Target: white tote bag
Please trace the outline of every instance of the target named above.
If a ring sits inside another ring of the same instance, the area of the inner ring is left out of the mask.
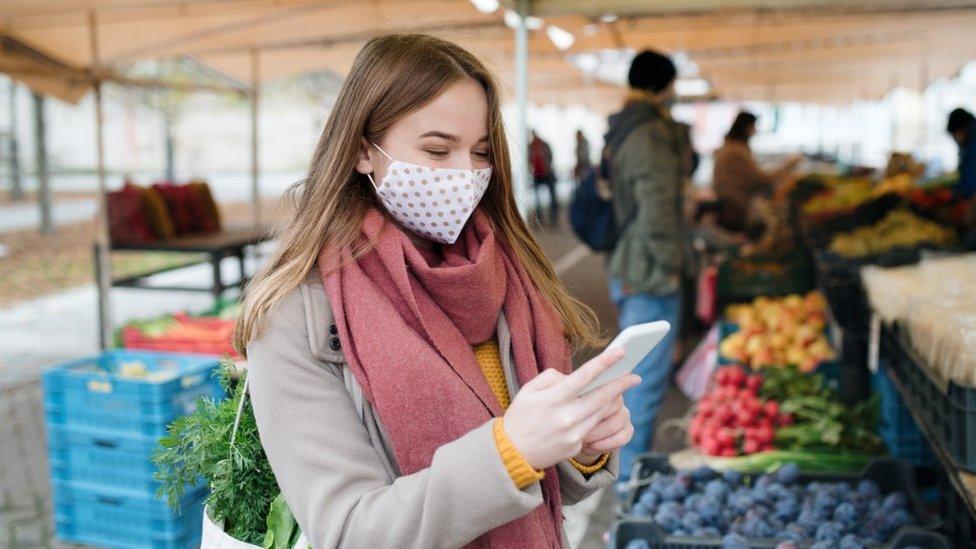
[[[210,518],[209,508],[205,508],[203,514],[203,523],[200,549],[264,549],[260,546],[238,540],[224,531],[223,522],[217,524]],[[244,406],[248,393],[248,377],[245,376],[242,394],[236,413],[231,438],[230,445],[234,444]],[[293,549],[306,549],[310,546],[303,532],[294,545]]]

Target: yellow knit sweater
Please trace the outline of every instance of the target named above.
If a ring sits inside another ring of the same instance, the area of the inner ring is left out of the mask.
[[[510,440],[505,432],[502,418],[498,418],[495,422],[493,430],[496,445],[508,472],[516,486],[521,489],[544,478],[544,471],[533,469]],[[507,410],[511,402],[502,364],[497,340],[495,338],[474,346],[473,350],[477,361],[495,397],[503,410]],[[604,454],[597,462],[589,466],[584,465],[573,459],[569,460],[576,469],[585,474],[591,474],[603,468],[609,458],[609,454]]]

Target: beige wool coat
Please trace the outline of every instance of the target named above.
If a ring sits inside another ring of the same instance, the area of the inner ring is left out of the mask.
[[[399,474],[384,428],[347,366],[322,281],[314,272],[269,315],[261,333],[247,345],[249,388],[261,441],[280,487],[298,523],[314,548],[445,548],[462,546],[489,530],[515,520],[544,502],[538,482],[519,491],[509,476],[495,445],[491,421],[436,450],[430,467],[409,475]],[[572,504],[616,481],[618,464],[616,451],[603,470],[586,477],[567,462],[557,466],[564,505]],[[519,389],[511,351],[511,335],[503,314],[499,318],[497,335],[507,382],[512,396]]]

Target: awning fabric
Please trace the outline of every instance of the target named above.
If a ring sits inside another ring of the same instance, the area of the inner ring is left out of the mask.
[[[542,29],[530,31],[530,99],[541,103],[582,104],[601,110],[618,104],[622,93],[619,83],[609,82],[568,62],[568,55],[609,50],[654,48],[686,57],[685,76],[707,80],[714,96],[747,100],[839,102],[878,97],[896,86],[920,88],[936,78],[954,75],[967,60],[976,59],[976,1],[796,0],[678,0],[644,1],[536,0],[530,4],[533,15],[576,36],[568,50],[557,50]],[[498,73],[510,93],[514,86],[514,32],[504,24],[505,6],[491,14],[480,13],[468,0],[168,0],[4,0],[0,6],[0,70],[40,92],[74,102],[89,89],[91,74],[111,75],[137,60],[188,56],[244,83],[321,70],[347,72],[358,49],[369,37],[388,32],[426,32],[456,41],[480,56]],[[92,22],[96,31],[100,63],[96,67],[92,53]],[[258,70],[251,74],[255,54]]]

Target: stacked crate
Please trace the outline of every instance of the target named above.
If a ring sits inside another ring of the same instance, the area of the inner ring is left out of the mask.
[[[63,541],[109,547],[159,549],[183,549],[199,546],[205,485],[187,491],[180,503],[180,513],[170,509],[165,500],[155,497],[159,482],[154,480],[151,456],[169,423],[178,417],[193,412],[199,397],[221,398],[222,390],[214,375],[219,363],[216,357],[140,351],[136,352],[115,350],[95,357],[68,362],[45,371],[43,379],[44,401],[53,497],[56,535]]]

